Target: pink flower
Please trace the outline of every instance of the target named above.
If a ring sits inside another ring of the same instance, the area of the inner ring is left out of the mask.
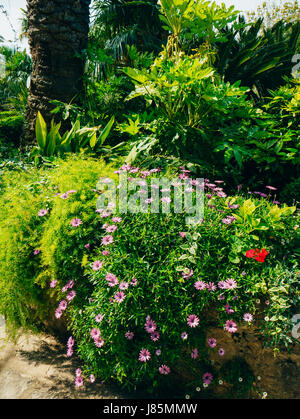
[[[117,226],[115,225],[110,225],[106,228],[106,232],[111,233],[113,233],[117,228]]]
[[[266,188],[270,190],[273,190],[274,191],[278,189],[272,186],[267,185]]]
[[[48,212],[48,210],[47,209],[43,209],[39,211],[38,214],[41,218],[42,217],[45,216]]]
[[[146,349],[142,349],[139,354],[139,361],[144,362],[149,361],[151,358],[151,353]]]
[[[208,291],[215,291],[217,288],[214,283],[210,282],[207,284],[207,287]]]
[[[58,319],[62,316],[63,312],[61,309],[57,308],[55,312],[55,317]]]
[[[34,250],[33,254],[36,255],[40,253],[42,251],[39,249],[35,249],[37,250]]]
[[[156,331],[154,331],[150,336],[152,341],[156,342],[157,341],[159,340],[160,336],[158,332]]]
[[[234,333],[238,330],[237,327],[236,323],[232,320],[227,320],[225,324],[225,330],[229,332],[230,333]]]
[[[229,314],[234,313],[234,310],[228,305],[230,304],[226,304],[225,307],[225,309],[228,315]]]
[[[136,278],[132,278],[132,279],[130,283],[132,286],[136,286],[137,284],[137,279]]]
[[[179,232],[179,234],[181,238],[185,238],[187,234],[186,232]]]
[[[182,332],[181,334],[181,338],[182,340],[186,340],[188,337],[188,336],[187,332]]]
[[[82,220],[78,218],[74,218],[73,220],[72,218],[71,224],[73,227],[77,227],[82,224]]]
[[[118,223],[122,222],[122,218],[120,217],[114,217],[113,219],[112,217],[112,222],[117,223]]]
[[[84,383],[83,378],[81,376],[77,376],[75,380],[75,384],[76,388],[77,388],[81,387]]]
[[[104,347],[105,342],[104,339],[100,338],[102,337],[98,337],[94,339],[94,343],[96,347],[101,348],[103,345]]]
[[[90,248],[90,244],[88,243],[83,246],[87,249],[89,249]]]
[[[148,331],[146,332],[151,334],[152,333],[156,330],[157,326],[155,322],[150,319],[146,321],[145,326],[145,330]]]
[[[69,348],[73,346],[75,342],[73,337],[72,336],[70,337],[69,338],[67,342],[67,347],[69,347]]]
[[[110,217],[111,213],[110,211],[103,211],[100,213],[100,217],[102,218],[106,218]]]
[[[62,300],[59,304],[58,308],[63,311],[67,308],[67,302],[64,300]]]
[[[161,200],[162,202],[169,203],[172,201],[170,197],[162,197]]]
[[[76,377],[80,377],[82,373],[82,370],[79,368],[77,368],[75,372]]]
[[[227,279],[225,282],[227,290],[228,289],[232,289],[236,288],[237,284],[237,282],[232,278]]]
[[[243,318],[245,321],[250,323],[251,321],[252,323],[253,317],[250,313],[245,313],[243,317]]]
[[[129,284],[125,282],[121,282],[119,286],[120,289],[122,290],[126,290],[129,286]]]
[[[75,297],[76,296],[76,292],[75,291],[71,291],[67,294],[66,298],[68,301],[72,301]]]
[[[199,318],[195,315],[192,314],[188,316],[187,321],[188,325],[193,328],[197,327],[199,324]]]
[[[93,263],[92,268],[95,272],[96,271],[102,268],[103,267],[103,263],[98,260],[97,260]]]
[[[50,288],[54,288],[57,284],[57,280],[53,280],[50,284]]]
[[[115,301],[119,302],[117,303],[122,303],[124,300],[126,296],[125,293],[124,294],[121,290],[120,292],[117,292],[114,296]]]
[[[205,282],[201,281],[197,281],[196,283],[195,281],[194,287],[198,290],[204,290],[206,288],[207,284]]]
[[[92,373],[90,376],[90,382],[93,383],[95,382],[95,377]]]
[[[159,349],[157,349],[155,353],[156,353],[157,356],[160,356],[161,354],[161,350]]]
[[[119,282],[117,277],[113,274],[112,273],[108,273],[105,278],[108,283],[109,286],[113,287],[117,285],[118,285]]]
[[[204,383],[209,385],[211,382],[213,378],[212,374],[211,374],[207,372],[202,376],[202,379]]]
[[[160,374],[164,375],[168,375],[170,372],[171,371],[169,367],[165,365],[161,365],[159,368],[159,370]]]
[[[133,339],[134,335],[134,333],[129,331],[125,333],[125,335],[126,339],[131,340]]]
[[[219,281],[218,283],[218,287],[221,289],[226,289],[227,288],[226,285],[225,281]]]
[[[222,348],[220,348],[218,352],[219,355],[222,356],[225,354],[225,350]]]
[[[198,352],[197,348],[193,348],[195,349],[192,349],[191,355],[192,359],[196,359],[198,356]]]
[[[104,316],[102,314],[98,314],[97,316],[96,314],[95,321],[98,323],[100,323],[103,319]]]
[[[110,254],[111,253],[107,250],[103,250],[105,251],[102,251],[102,255],[104,255],[105,256]]]
[[[93,328],[90,333],[90,334],[92,338],[92,339],[96,339],[100,337],[100,330],[97,328]]]
[[[110,235],[106,235],[108,236],[104,236],[102,239],[102,244],[105,246],[110,244],[114,242],[112,241],[114,241],[112,236]]]
[[[73,348],[71,347],[69,347],[66,355],[68,357],[72,357],[73,353]]]
[[[208,345],[212,348],[214,348],[217,344],[217,342],[215,338],[209,338],[208,341]]]

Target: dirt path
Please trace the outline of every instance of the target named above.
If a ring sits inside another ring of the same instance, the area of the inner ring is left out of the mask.
[[[0,320],[0,399],[64,399],[68,398],[75,399],[83,398],[102,399],[120,399],[128,397],[116,388],[98,383],[87,383],[77,391],[74,385],[75,369],[81,366],[76,358],[69,359],[65,356],[66,348],[53,337],[48,335],[42,335],[36,336],[32,334],[22,335],[16,344],[9,342],[5,342],[6,336],[4,322]]]

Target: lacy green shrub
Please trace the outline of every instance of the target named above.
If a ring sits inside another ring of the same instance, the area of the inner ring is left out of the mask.
[[[215,322],[228,333],[237,333],[240,324],[247,324],[264,334],[266,343],[276,348],[293,343],[291,316],[296,312],[299,299],[296,288],[298,277],[296,240],[299,218],[295,213],[296,208],[272,204],[271,193],[253,193],[252,197],[227,196],[220,184],[206,181],[205,211],[203,222],[194,226],[185,224],[185,214],[151,213],[149,209],[144,213],[118,213],[99,209],[97,215],[92,205],[74,229],[70,228],[71,217],[80,217],[74,202],[75,211],[63,220],[59,234],[63,243],[64,234],[67,242],[74,240],[74,249],[64,254],[59,266],[65,263],[67,272],[83,258],[85,269],[84,275],[66,283],[58,293],[61,300],[56,310],[56,318],[64,316],[72,335],[68,341],[68,356],[72,356],[74,348],[84,363],[83,371],[77,373],[76,384],[79,388],[83,383],[83,376],[104,380],[115,379],[127,387],[142,386],[151,390],[157,386],[171,387],[182,362],[192,371],[200,368],[203,383],[209,385],[216,381],[216,373],[208,363],[208,350],[219,350],[213,338],[206,341],[207,326]],[[92,249],[82,249],[85,239],[80,242],[81,235],[96,227]],[[143,173],[148,182],[157,174]],[[83,254],[73,260],[73,255],[82,250]],[[125,166],[133,178],[135,170]],[[101,219],[102,229],[93,218]],[[68,277],[61,269],[61,274],[67,281]]]
[[[4,315],[13,334],[18,327],[36,329],[43,322],[49,320],[56,294],[49,286],[49,281],[62,281],[66,278],[70,279],[82,272],[82,250],[88,239],[93,246],[92,236],[97,229],[91,226],[78,236],[72,227],[70,223],[75,216],[80,217],[85,221],[92,216],[86,215],[91,208],[95,211],[95,207],[93,186],[96,185],[98,176],[113,172],[103,161],[82,156],[74,156],[64,160],[56,160],[53,167],[46,169],[29,168],[26,170],[4,171],[1,182],[0,212],[1,216],[0,227],[0,313]]]
[[[39,272],[39,242],[43,227],[43,217],[38,214],[41,209],[47,210],[48,202],[46,197],[48,193],[47,183],[43,170],[31,169],[27,171],[8,171],[3,173],[1,181],[0,231],[0,313],[4,315],[10,329],[14,332],[18,326],[33,327],[40,319],[46,309],[41,289],[34,283]]]

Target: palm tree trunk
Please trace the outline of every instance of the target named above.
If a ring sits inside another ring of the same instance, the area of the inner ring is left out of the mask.
[[[82,87],[82,79],[84,68],[84,61],[80,56],[81,52],[86,48],[87,44],[89,28],[89,10],[90,0],[27,0],[28,28],[28,39],[33,62],[33,69],[32,73],[25,119],[26,123],[26,137],[29,142],[34,136],[34,129],[37,112],[40,111],[48,124],[53,115],[49,112],[54,108],[48,101],[54,99],[69,103],[80,91]]]

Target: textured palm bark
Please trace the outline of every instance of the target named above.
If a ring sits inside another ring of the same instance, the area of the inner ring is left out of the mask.
[[[37,112],[41,112],[48,124],[53,116],[50,112],[53,107],[48,101],[55,99],[68,103],[77,96],[82,87],[82,79],[84,67],[84,63],[80,55],[87,45],[89,26],[89,10],[90,0],[27,0],[28,22],[28,39],[33,62],[33,68],[30,85],[28,102],[26,112],[26,139],[31,142],[34,137],[34,129]]]

